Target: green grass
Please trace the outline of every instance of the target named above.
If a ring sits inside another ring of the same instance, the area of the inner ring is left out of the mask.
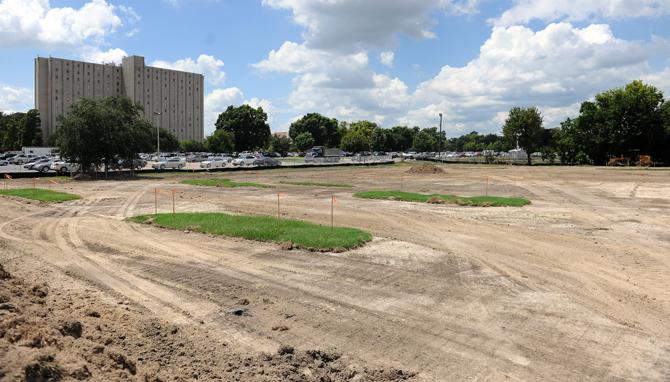
[[[179,213],[175,214],[141,215],[130,218],[131,221],[141,223],[153,218],[153,224],[161,227],[179,230],[185,230],[227,236],[240,237],[251,240],[277,242],[290,242],[302,248],[321,250],[334,250],[355,248],[372,239],[371,235],[364,231],[352,228],[337,227],[333,228],[296,220],[279,220],[273,217],[259,216],[232,215],[221,213]]]
[[[268,188],[273,188],[273,186],[252,182],[239,182],[233,181],[229,179],[220,179],[215,178],[211,179],[194,179],[184,180],[180,183],[199,186],[221,187],[230,188],[245,187]]]
[[[481,196],[469,197],[463,197],[454,195],[432,194],[425,194],[397,191],[368,191],[354,194],[355,197],[370,199],[393,200],[412,202],[427,202],[431,199],[436,198],[448,203],[469,206],[485,206],[500,207],[504,206],[519,207],[532,203],[528,199],[516,197]]]
[[[345,184],[332,183],[312,182],[308,181],[304,182],[282,181],[278,182],[281,184],[301,186],[327,187],[347,188],[351,188],[355,187],[353,185]]]
[[[37,188],[25,188],[21,189],[16,189],[0,190],[0,195],[12,196],[35,200],[46,202],[60,202],[80,199],[80,196],[77,195]]]

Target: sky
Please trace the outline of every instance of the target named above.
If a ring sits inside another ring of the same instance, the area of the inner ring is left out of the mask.
[[[212,133],[217,115],[230,105],[261,106],[267,112],[272,131],[287,131],[291,123],[306,113],[315,112],[344,121],[371,120],[383,127],[402,125],[426,127],[437,126],[441,112],[448,136],[457,136],[468,132],[499,133],[511,106],[536,106],[542,111],[546,128],[556,127],[567,118],[577,116],[580,104],[598,93],[640,79],[659,88],[670,98],[670,0],[194,0],[0,0],[0,112],[24,111],[34,107],[34,57],[49,56],[95,62],[119,63],[125,55],[141,55],[147,64],[205,74],[205,134]]]

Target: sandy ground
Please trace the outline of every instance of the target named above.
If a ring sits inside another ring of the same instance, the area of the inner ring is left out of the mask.
[[[459,380],[670,381],[670,170],[443,165],[444,175],[409,175],[405,165],[370,168],[293,169],[210,175],[277,185],[271,189],[225,189],[180,185],[181,179],[208,175],[168,175],[131,181],[66,182],[55,188],[83,195],[82,200],[51,205],[0,198],[0,262],[15,278],[2,282],[4,298],[18,309],[0,309],[0,365],[7,380],[20,379],[28,366],[57,364],[70,379],[85,366],[93,379],[108,380],[147,378],[249,380],[401,380],[434,381]],[[340,254],[282,250],[278,245],[174,231],[125,222],[123,218],[154,211],[154,189],[159,187],[158,210],[171,212],[174,189],[176,211],[217,211],[276,214],[279,192],[281,216],[329,224],[331,195],[336,195],[335,224],[370,230],[376,239],[362,248]],[[493,195],[527,196],[534,203],[524,208],[480,208],[355,199],[354,191],[382,189],[479,195],[487,192]],[[50,337],[38,349],[7,335],[21,318]],[[279,181],[340,182],[354,185],[354,189],[287,186]],[[80,339],[63,333],[64,325],[76,321],[84,327]],[[35,298],[32,287],[49,289],[48,296]],[[291,354],[277,354],[281,345],[296,348]],[[134,365],[135,375],[120,361],[119,354]],[[91,310],[101,313],[99,318],[87,315]]]

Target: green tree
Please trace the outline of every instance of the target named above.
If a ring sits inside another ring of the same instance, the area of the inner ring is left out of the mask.
[[[531,154],[538,149],[543,132],[543,119],[538,109],[534,107],[524,108],[515,107],[511,109],[503,127],[503,133],[508,142],[513,143],[517,143],[520,147],[526,151],[527,157],[527,164],[531,166]]]
[[[160,148],[161,152],[176,152],[180,150],[180,145],[179,141],[176,136],[164,128],[159,128],[160,140]],[[156,142],[156,129],[154,126],[152,129],[152,151],[157,151]]]
[[[202,152],[206,151],[206,147],[205,146],[202,142],[195,140],[187,140],[180,142],[181,150],[183,152]]]
[[[43,142],[42,141],[42,131],[40,125],[40,119],[39,112],[35,109],[30,109],[25,115],[21,124],[21,146],[41,146]]]
[[[142,107],[125,97],[109,97],[99,100],[95,100],[84,98],[72,106],[67,114],[61,115],[58,119],[59,128],[57,132],[56,143],[62,157],[81,166],[81,171],[89,173],[95,172],[98,166],[105,165],[105,173],[113,160],[121,159],[134,160],[140,152],[148,152],[152,149],[151,135],[153,128],[150,123],[141,118]]]
[[[371,136],[371,146],[373,150],[378,151],[390,151],[389,147],[391,142],[390,141],[390,137],[387,133],[385,129],[379,128],[375,128]]]
[[[269,152],[281,153],[279,154],[284,155],[290,150],[291,144],[291,139],[287,137],[275,134],[271,137],[270,141]]]
[[[328,118],[318,113],[309,113],[291,124],[289,131],[289,135],[294,141],[301,133],[310,133],[314,140],[314,145],[320,146],[335,147],[339,145],[341,138],[338,128],[338,121],[333,118]]]
[[[391,129],[391,133],[393,140],[394,145],[393,150],[398,151],[407,151],[411,149],[413,145],[414,137],[416,133],[415,130],[410,128],[406,126],[396,126]]]
[[[208,151],[215,153],[232,153],[235,149],[235,145],[234,134],[228,131],[220,130],[215,130],[215,132],[209,136],[206,140],[205,145]]]
[[[349,152],[356,153],[365,151],[369,151],[371,146],[371,137],[365,133],[365,131],[361,129],[356,129],[350,128],[342,139],[341,144],[341,149]]]
[[[265,148],[271,135],[270,128],[267,122],[267,115],[263,110],[261,106],[255,109],[248,105],[243,105],[238,107],[230,106],[224,112],[219,115],[215,124],[217,131],[219,129],[233,133],[235,140],[235,151],[241,151]]]
[[[22,141],[21,138],[21,132],[22,126],[26,113],[17,112],[5,115],[0,120],[0,130],[2,138],[2,142],[0,142],[1,147],[6,150],[17,150],[21,148]]]
[[[429,129],[420,130],[415,136],[413,143],[413,150],[420,152],[431,152],[437,150],[438,143],[436,138]]]
[[[311,148],[315,145],[315,141],[311,134],[308,132],[303,132],[295,137],[294,142],[296,146],[296,148],[300,151],[305,151]]]

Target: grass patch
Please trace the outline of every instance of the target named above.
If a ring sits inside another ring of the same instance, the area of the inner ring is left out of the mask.
[[[277,242],[290,242],[302,248],[318,250],[334,250],[355,248],[372,239],[371,235],[364,231],[352,228],[337,227],[333,228],[296,220],[278,220],[273,217],[259,216],[232,215],[221,213],[179,213],[175,214],[141,215],[130,218],[131,221],[141,223],[153,218],[152,223],[161,227],[179,230],[185,230],[227,236],[240,237],[251,240]]]
[[[184,180],[180,183],[198,186],[220,187],[231,188],[245,187],[268,188],[273,188],[273,186],[252,182],[239,182],[233,181],[229,179],[191,179],[187,180]]]
[[[355,197],[370,199],[393,200],[412,202],[420,202],[425,203],[430,201],[436,204],[444,203],[448,203],[469,206],[484,206],[501,207],[505,206],[516,207],[520,207],[531,203],[528,199],[517,197],[478,196],[472,197],[463,197],[454,195],[432,194],[424,194],[396,191],[368,191],[354,194]]]
[[[24,188],[22,189],[16,189],[0,190],[0,195],[12,196],[45,202],[60,202],[80,199],[80,196],[72,194],[37,188]]]
[[[283,181],[278,182],[281,184],[301,186],[327,187],[347,188],[351,188],[355,187],[353,185],[345,184],[332,183],[312,182],[301,182]]]

